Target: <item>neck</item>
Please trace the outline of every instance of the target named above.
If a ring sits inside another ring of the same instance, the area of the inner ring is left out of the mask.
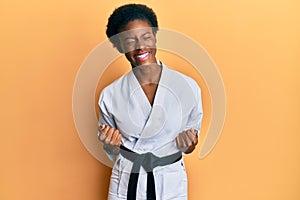
[[[150,63],[152,64],[148,64],[136,67],[133,68],[133,72],[138,80],[140,84],[149,84],[154,83],[158,84],[160,77],[162,68],[161,67],[161,66],[156,63]]]

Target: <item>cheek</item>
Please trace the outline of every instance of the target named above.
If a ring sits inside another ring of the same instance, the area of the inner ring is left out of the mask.
[[[156,48],[153,48],[152,51],[152,53],[155,57],[156,53]]]
[[[130,62],[134,61],[133,54],[134,53],[128,52],[124,54],[127,60]]]
[[[154,39],[150,41],[150,45],[152,48],[156,48],[156,38],[154,38]]]
[[[121,44],[120,47],[121,48],[123,53],[126,54],[129,52],[128,48],[125,47],[125,45]]]

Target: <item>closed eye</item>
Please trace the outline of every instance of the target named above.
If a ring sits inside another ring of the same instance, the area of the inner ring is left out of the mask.
[[[126,47],[127,46],[130,46],[135,44],[135,40],[133,39],[127,39],[125,42]]]

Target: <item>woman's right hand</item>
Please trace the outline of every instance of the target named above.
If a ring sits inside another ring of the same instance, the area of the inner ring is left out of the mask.
[[[113,128],[107,125],[100,125],[99,130],[100,131],[99,140],[105,144],[108,145],[116,147],[120,147],[121,143],[122,136],[119,131],[119,130]]]

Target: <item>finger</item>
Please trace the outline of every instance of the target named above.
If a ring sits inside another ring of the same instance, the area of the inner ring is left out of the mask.
[[[104,125],[104,129],[103,127],[102,131],[105,131],[107,134],[108,132],[111,127],[107,125]]]
[[[183,137],[185,144],[186,147],[190,147],[192,144],[192,140],[189,135],[190,135],[189,131],[190,132],[189,130],[184,132],[186,133],[183,135]]]
[[[180,148],[185,148],[186,147],[186,143],[184,137],[185,139],[185,131],[181,133],[180,133],[178,137],[179,142],[180,146],[179,144]]]
[[[198,132],[196,129],[196,136],[195,134],[195,130],[192,130],[188,133],[189,135],[192,140],[193,145],[197,145],[198,141],[198,137],[197,132]]]
[[[189,133],[191,133],[196,136],[197,136],[198,132],[198,130],[191,128],[187,130],[191,132]]]
[[[111,126],[108,130],[107,135],[105,139],[105,143],[108,144],[109,144],[112,138],[113,132],[115,131],[113,127],[112,129]]]
[[[191,139],[192,145],[196,145],[198,142],[198,137],[194,135],[191,133],[189,133]]]
[[[198,132],[200,132],[196,129],[192,129],[192,133],[198,138]]]
[[[103,125],[99,125],[98,128],[98,132],[103,132],[106,126],[107,125],[101,124]]]
[[[122,140],[122,135],[120,133],[117,138],[117,146],[119,146],[120,148]]]
[[[117,139],[119,134],[120,134],[118,130],[115,130],[112,135],[110,143],[112,145],[117,145],[118,143]]]
[[[104,142],[105,138],[106,139],[108,131],[110,127],[106,125],[102,125],[98,128],[100,128],[101,133],[99,137],[100,141]]]
[[[99,126],[99,130],[102,131],[106,126],[103,124]]]
[[[178,149],[182,148],[181,147],[180,138],[180,134],[175,138],[176,140],[176,144]]]
[[[106,138],[107,136],[107,131],[102,130],[100,136],[99,135],[99,140],[103,142]]]
[[[186,134],[187,134],[185,130],[184,132],[183,132],[180,134],[180,138],[179,138],[181,142],[181,146],[180,150],[183,152],[187,152],[186,151],[188,148],[188,143]]]
[[[196,143],[197,145],[198,141],[199,131],[197,129],[193,129],[193,132],[195,136],[194,140]]]
[[[187,135],[191,141],[195,141],[193,140],[197,137],[196,136],[193,131],[194,130],[188,130],[187,133]]]

